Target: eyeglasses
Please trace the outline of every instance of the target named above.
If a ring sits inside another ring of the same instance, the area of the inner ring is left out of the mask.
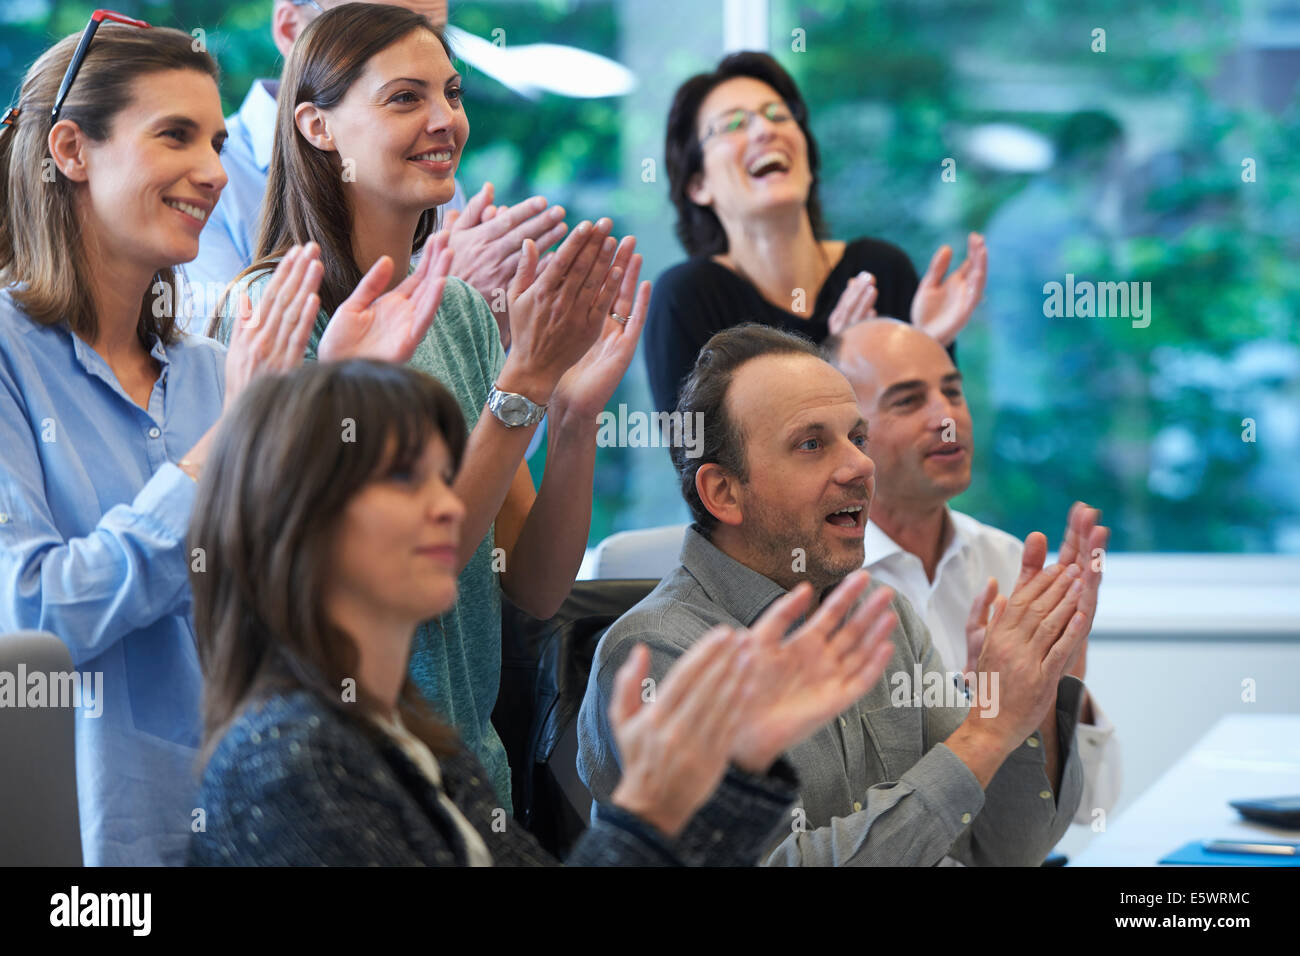
[[[309,6],[321,13],[325,12],[324,8],[315,0],[290,0],[292,6]]]
[[[117,23],[148,29],[152,27],[144,21],[128,17],[117,12],[98,8],[92,15],[75,51],[63,78],[51,112],[51,124],[56,123],[69,90],[83,63],[92,40],[102,22],[107,19]]]
[[[701,147],[716,135],[727,135],[746,130],[755,117],[760,115],[773,124],[782,124],[792,120],[793,116],[783,103],[772,101],[761,106],[756,110],[738,108],[725,112],[711,122],[706,128],[706,134],[700,141]]]

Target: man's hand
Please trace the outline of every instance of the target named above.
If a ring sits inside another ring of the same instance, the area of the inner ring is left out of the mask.
[[[732,762],[751,773],[763,774],[783,752],[798,744],[866,694],[883,673],[895,650],[889,636],[898,620],[889,607],[894,591],[882,587],[849,615],[855,601],[863,594],[871,578],[867,572],[859,569],[842,581],[807,622],[785,640],[786,632],[808,608],[814,591],[806,581],[770,606],[749,631],[754,651],[756,690],[733,747]]]
[[[567,228],[563,221],[565,210],[559,206],[549,206],[544,196],[534,196],[511,207],[493,207],[494,186],[489,182],[468,201],[463,211],[451,211],[446,214],[443,229],[449,233],[451,248],[455,254],[453,274],[475,288],[487,302],[497,321],[504,348],[510,346],[509,312],[506,289],[517,268],[525,240],[531,240],[543,251],[563,237]]]
[[[945,278],[954,251],[945,244],[937,250],[920,282],[911,306],[912,323],[946,346],[951,344],[968,321],[983,295],[987,273],[987,252],[984,238],[973,231],[968,238],[968,255],[959,268]]]
[[[1008,753],[1032,734],[1054,708],[1058,682],[1090,627],[1090,618],[1079,610],[1085,589],[1095,589],[1097,581],[1085,578],[1076,564],[1044,566],[1047,539],[1040,532],[1032,532],[1026,540],[1020,579],[1006,603],[993,608],[977,670],[999,675],[997,716],[981,718],[973,708],[967,721],[977,721],[981,730],[992,733],[1002,753]]]
[[[998,583],[996,578],[990,577],[985,587],[974,600],[966,622],[965,629],[967,654],[964,673],[970,673],[977,670],[979,656],[985,640],[990,610],[998,596]]]

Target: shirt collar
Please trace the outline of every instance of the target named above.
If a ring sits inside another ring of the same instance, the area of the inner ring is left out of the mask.
[[[868,519],[864,535],[864,566],[871,566],[893,555],[904,553],[902,547],[876,524]],[[965,516],[945,506],[952,533],[952,537],[939,561],[940,568],[951,555],[966,551],[971,545],[969,530],[965,522]]]
[[[699,582],[707,597],[743,626],[749,627],[769,605],[787,592],[781,586],[722,552],[705,537],[697,524],[692,524],[685,533],[680,559],[682,566]]]
[[[239,118],[247,130],[255,162],[260,170],[265,171],[269,169],[274,142],[279,80],[259,79],[253,83],[238,112]]]

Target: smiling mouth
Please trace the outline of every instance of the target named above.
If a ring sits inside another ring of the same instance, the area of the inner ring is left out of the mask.
[[[784,154],[774,151],[769,151],[758,156],[748,165],[747,170],[750,176],[761,179],[771,174],[789,172],[790,164]]]
[[[449,149],[445,150],[437,150],[427,152],[410,157],[410,161],[450,162],[453,154],[452,150]]]
[[[828,515],[825,519],[827,523],[846,528],[855,528],[864,526],[866,511],[862,505],[852,505],[840,509]]]
[[[965,448],[961,446],[953,446],[948,448],[943,448],[932,451],[927,454],[926,458],[953,459],[965,454]]]
[[[164,203],[170,207],[182,212],[188,215],[202,223],[206,221],[208,213],[203,207],[194,204],[179,200],[169,199],[163,199]]]

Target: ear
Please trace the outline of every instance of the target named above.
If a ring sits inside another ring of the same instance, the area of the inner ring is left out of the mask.
[[[51,156],[60,172],[70,180],[76,182],[86,182],[89,178],[87,153],[88,141],[76,123],[70,120],[60,120],[51,130],[48,136],[47,145]]]
[[[686,193],[687,197],[695,204],[705,207],[710,207],[713,203],[711,192],[704,186],[702,173],[695,173],[687,184]]]
[[[297,10],[292,4],[281,0],[277,1],[274,8],[271,28],[273,41],[282,57],[287,60],[288,56],[297,37],[305,25],[300,18]]]
[[[310,102],[299,103],[295,110],[295,123],[300,133],[317,149],[326,152],[335,152],[336,148],[328,124],[328,118],[323,111]]]
[[[739,494],[739,481],[716,463],[707,463],[699,468],[695,476],[695,487],[705,508],[722,524],[738,527],[743,521],[743,509]]]

